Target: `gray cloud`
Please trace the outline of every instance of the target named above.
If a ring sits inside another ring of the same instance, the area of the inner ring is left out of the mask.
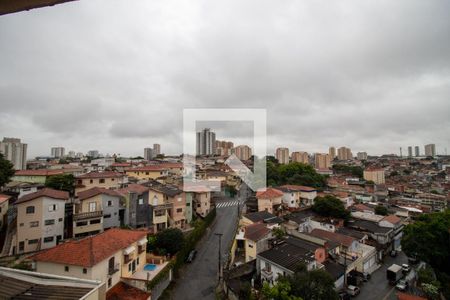
[[[269,151],[284,144],[293,150],[326,151],[329,145],[345,145],[374,154],[397,152],[400,146],[419,145],[435,142],[440,152],[449,147],[450,79],[450,24],[448,1],[334,1],[299,2],[295,1],[180,1],[176,3],[102,1],[80,1],[0,17],[0,136],[17,136],[28,142],[30,155],[47,154],[51,146],[58,145],[80,151],[96,148],[105,153],[141,154],[143,148],[157,142],[161,143],[165,153],[181,153],[182,112],[184,108],[267,108]],[[215,127],[219,139],[233,139],[238,143],[251,143],[249,126],[230,125],[225,122]]]

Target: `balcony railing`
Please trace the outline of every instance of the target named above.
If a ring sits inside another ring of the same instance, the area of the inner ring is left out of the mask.
[[[272,277],[273,273],[271,270],[268,270],[265,268],[261,270],[261,272],[264,278],[269,279],[273,278]]]
[[[97,218],[102,216],[103,215],[103,211],[93,211],[95,212],[90,212],[74,214],[73,217],[74,221],[82,220],[86,219]]]
[[[121,264],[117,263],[112,267],[109,267],[108,270],[108,275],[112,275],[119,271],[120,265]]]
[[[171,209],[173,205],[172,203],[166,203],[168,204],[163,204],[154,206],[153,209],[156,211],[162,210]]]

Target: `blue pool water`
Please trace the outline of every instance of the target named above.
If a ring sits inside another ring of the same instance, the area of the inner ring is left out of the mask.
[[[158,267],[154,264],[147,264],[144,266],[144,270],[147,271],[153,271]]]

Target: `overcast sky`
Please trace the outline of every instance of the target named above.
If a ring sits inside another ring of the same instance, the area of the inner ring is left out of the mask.
[[[287,146],[292,151],[326,152],[330,145],[351,147],[354,152],[366,150],[369,154],[398,153],[399,147],[419,145],[436,142],[438,154],[450,148],[450,1],[414,0],[356,1],[210,1],[142,1],[82,0],[75,2],[8,15],[0,16],[0,136],[18,137],[28,144],[29,157],[37,155],[50,155],[50,146],[64,146],[66,150],[83,151],[97,149],[103,153],[119,153],[123,155],[142,155],[144,147],[160,142],[163,152],[170,154],[182,152],[182,114],[184,108],[267,108],[268,151],[273,153],[274,147]],[[211,125],[218,138],[251,144],[251,124],[247,122],[239,126]]]

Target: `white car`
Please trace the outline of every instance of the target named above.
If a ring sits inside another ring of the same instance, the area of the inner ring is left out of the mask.
[[[355,296],[359,294],[360,292],[360,291],[359,287],[353,286],[354,285],[349,285],[347,288],[347,293],[351,295],[351,296]]]
[[[406,291],[406,290],[408,286],[408,282],[405,280],[401,280],[397,283],[396,288],[397,289],[401,291]]]
[[[402,270],[404,273],[408,273],[410,270],[410,266],[407,264],[402,264]]]

